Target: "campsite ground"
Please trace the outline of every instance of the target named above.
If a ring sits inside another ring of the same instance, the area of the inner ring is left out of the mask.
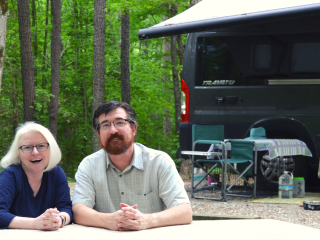
[[[192,208],[194,214],[209,214],[225,216],[231,217],[244,216],[250,217],[255,216],[259,217],[262,219],[272,219],[298,224],[308,226],[314,228],[320,229],[320,211],[311,211],[305,210],[297,204],[279,204],[257,203],[252,203],[250,198],[240,198],[228,197],[227,202],[207,200],[197,199],[191,198],[190,195],[191,185],[190,180],[184,180],[186,190],[187,190]],[[75,183],[69,183],[71,196],[72,198]]]

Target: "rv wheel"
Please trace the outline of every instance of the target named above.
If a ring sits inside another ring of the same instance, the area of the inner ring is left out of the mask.
[[[295,164],[294,159],[290,156],[282,156],[271,159],[267,154],[263,156],[263,157],[260,164],[260,169],[263,176],[269,181],[274,183],[278,183],[279,179],[279,178],[283,173],[285,171],[294,172]]]

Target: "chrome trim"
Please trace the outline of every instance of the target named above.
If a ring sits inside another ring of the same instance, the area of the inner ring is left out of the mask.
[[[272,79],[268,80],[268,85],[315,85],[320,84],[320,79]]]

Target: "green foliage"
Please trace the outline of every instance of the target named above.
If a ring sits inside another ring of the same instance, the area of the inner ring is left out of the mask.
[[[75,178],[69,177],[67,177],[68,184],[69,183],[75,183],[76,182]]]
[[[164,65],[162,49],[163,39],[155,39],[143,41],[138,40],[138,29],[146,28],[161,22],[163,15],[168,15],[171,2],[177,3],[181,12],[189,6],[189,1],[175,0],[176,1],[162,0],[108,0],[106,9],[105,68],[105,100],[116,100],[121,101],[121,80],[120,76],[121,14],[125,9],[130,9],[130,72],[131,104],[136,111],[138,119],[138,130],[137,141],[149,147],[165,151],[178,163],[176,156],[179,146],[178,136],[174,130],[175,123],[173,86],[172,81],[163,80],[165,75],[171,77],[171,64]],[[92,153],[92,129],[91,125],[92,111],[93,40],[94,30],[93,26],[94,8],[94,0],[69,0],[62,1],[61,22],[61,53],[62,51],[60,74],[59,119],[57,140],[63,155],[61,164],[70,180],[73,180],[78,165],[84,157]],[[0,159],[4,156],[14,137],[14,131],[18,124],[23,122],[23,97],[22,92],[19,33],[18,14],[16,1],[9,1],[5,64],[0,102],[0,134],[1,138],[0,147]],[[37,52],[33,48],[36,90],[36,97],[35,104],[36,112],[34,116],[37,122],[47,127],[49,123],[49,116],[51,76],[51,52],[50,45],[51,39],[52,17],[49,9],[48,25],[46,25],[46,0],[36,1],[37,25],[32,27],[32,34],[37,36]],[[170,119],[169,123],[171,132],[164,134],[164,118]]]

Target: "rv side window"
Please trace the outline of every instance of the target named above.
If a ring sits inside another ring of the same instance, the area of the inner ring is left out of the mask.
[[[253,47],[253,53],[252,60],[253,68],[258,71],[260,70],[261,71],[270,70],[272,65],[272,48],[270,44],[255,44]]]
[[[251,62],[251,46],[247,47],[248,50],[244,56],[243,51],[243,47],[236,37],[229,37],[225,39],[221,37],[199,37],[197,44],[197,57],[195,83],[196,86],[235,86],[258,85],[264,85],[265,81],[264,78],[254,79],[248,75],[249,72],[246,68],[252,69]],[[270,68],[266,65],[270,64],[267,56],[262,56],[262,54],[267,54],[266,51],[270,51],[263,45],[257,45],[257,49],[255,53],[258,59],[263,58],[258,62],[256,62],[257,71],[265,68]],[[239,66],[237,60],[240,56],[241,61],[246,63]]]
[[[310,33],[305,35],[293,34],[261,35],[230,36],[198,37],[197,41],[196,52],[195,86],[250,86],[267,85],[271,80],[275,79],[278,81],[292,79],[319,79],[320,67],[320,33]]]
[[[308,73],[319,73],[320,71],[320,43],[315,42],[317,43],[298,43],[292,44],[292,53],[290,69],[292,73],[301,73],[299,74]]]

